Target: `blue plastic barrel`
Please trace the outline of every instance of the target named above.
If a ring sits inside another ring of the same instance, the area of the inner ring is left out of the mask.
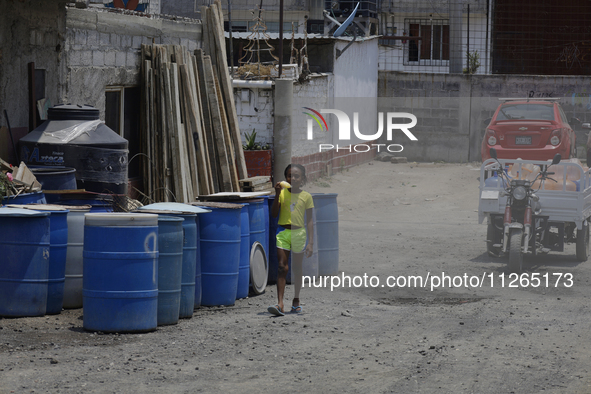
[[[241,232],[240,248],[239,267],[239,272],[237,290],[236,299],[246,298],[249,292],[250,276],[250,258],[251,246],[250,235],[251,237],[249,218],[249,204],[243,204],[240,214]]]
[[[62,206],[49,204],[31,204],[27,205],[8,205],[8,207],[26,209],[46,212],[50,213],[50,247],[49,262],[47,300],[46,314],[59,314],[63,307],[67,242],[68,235],[67,218],[68,210]]]
[[[182,282],[180,318],[188,318],[192,317],[194,308],[201,306],[201,296],[202,292],[201,283],[201,266],[199,234],[199,214],[211,212],[210,210],[187,204],[171,202],[150,204],[140,208],[140,211],[149,210],[173,212],[176,215],[184,218],[183,227],[185,230],[183,254],[183,263]],[[192,219],[187,221],[189,215]],[[193,223],[194,227],[190,224]]]
[[[69,210],[67,218],[68,231],[66,257],[65,276],[63,302],[63,308],[68,309],[74,309],[83,307],[83,298],[82,294],[83,284],[83,257],[84,235],[84,215],[90,211],[90,206],[63,206]]]
[[[44,193],[40,191],[29,193],[24,193],[14,196],[8,196],[2,198],[2,205],[13,204],[35,204],[33,203],[42,204],[46,204],[47,202]]]
[[[221,305],[233,305],[236,299],[238,282],[240,254],[241,228],[241,206],[237,204],[220,204],[216,207],[207,206],[212,212],[206,215],[202,215],[199,221],[200,229],[202,283],[202,305],[212,306]]]
[[[83,325],[85,330],[108,332],[142,332],[154,330],[157,326],[158,292],[157,273],[158,255],[157,247],[158,229],[158,215],[131,213],[90,213],[85,215],[84,242],[83,297],[84,310]]]
[[[251,199],[240,201],[243,202],[248,203],[250,234],[251,247],[257,241],[261,243],[265,249],[265,253],[268,254],[269,237],[268,226],[268,209],[267,200],[260,198],[262,199]]]
[[[168,325],[178,323],[180,310],[181,298],[182,263],[183,261],[183,218],[164,215],[159,215],[158,221],[158,302],[157,325]]]
[[[263,196],[263,211],[265,223],[264,226],[266,230],[266,234],[265,241],[263,244],[267,257],[268,256],[269,250],[269,243],[270,235],[269,237],[270,220],[269,203],[268,205],[269,196]]]
[[[0,316],[11,316],[15,317],[30,316],[42,316],[46,313],[50,239],[50,224],[49,213],[25,209],[11,208],[0,208],[0,255],[2,259],[0,266]]]
[[[197,220],[197,215],[193,213],[178,213],[175,215],[184,219],[183,226],[184,231],[183,246],[182,272],[181,295],[179,318],[188,318],[192,317],[195,305],[196,287],[196,280],[198,269],[201,265],[199,259],[199,230]]]
[[[338,274],[339,251],[338,219],[337,193],[328,193],[326,194],[312,194],[316,213],[316,222],[318,246],[318,275],[322,276]]]
[[[41,167],[37,168],[29,168],[35,176],[37,180],[42,186],[42,190],[72,190],[77,188],[75,172],[76,172],[76,168],[62,167]],[[59,200],[59,194],[47,193],[45,197],[48,203],[57,203]]]

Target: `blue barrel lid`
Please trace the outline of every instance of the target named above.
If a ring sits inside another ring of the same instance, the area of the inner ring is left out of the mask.
[[[48,216],[51,214],[48,212],[42,212],[34,210],[28,209],[15,208],[1,207],[0,210],[0,217],[41,217]]]
[[[26,204],[28,205],[20,204],[8,204],[7,207],[11,208],[15,208],[33,210],[41,211],[58,212],[68,213],[70,211],[62,205],[52,204]]]
[[[144,206],[139,208],[139,210],[143,210],[148,209],[148,210],[171,211],[187,213],[193,213],[198,214],[211,212],[210,210],[201,208],[187,204],[172,202],[163,202],[161,203],[155,203]]]

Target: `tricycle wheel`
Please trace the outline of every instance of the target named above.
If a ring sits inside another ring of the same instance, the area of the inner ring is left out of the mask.
[[[490,256],[498,257],[501,251],[501,248],[492,246],[495,244],[500,244],[502,235],[501,230],[497,229],[495,225],[493,224],[491,219],[489,217],[489,221],[487,229],[487,251]]]
[[[585,261],[588,259],[589,251],[590,239],[589,226],[586,220],[583,224],[582,230],[577,229],[576,248],[576,257],[578,261]]]
[[[523,261],[522,245],[523,233],[523,229],[511,229],[509,236],[509,268],[511,272],[516,273],[521,273],[522,269]]]

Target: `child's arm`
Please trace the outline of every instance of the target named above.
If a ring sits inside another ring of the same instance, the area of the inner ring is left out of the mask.
[[[313,214],[313,208],[308,208],[306,211],[306,218],[307,224],[306,222],[307,231],[308,243],[306,247],[305,252],[306,257],[311,257],[313,253],[314,237]]]
[[[280,195],[282,188],[281,184],[278,181],[275,186],[275,198],[271,207],[271,213],[272,217],[277,217],[280,211],[279,195]]]

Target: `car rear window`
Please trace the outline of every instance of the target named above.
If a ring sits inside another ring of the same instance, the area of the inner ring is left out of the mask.
[[[538,120],[547,120],[554,121],[554,108],[552,104],[516,104],[514,105],[502,105],[498,114],[496,120],[513,120],[517,119]]]

